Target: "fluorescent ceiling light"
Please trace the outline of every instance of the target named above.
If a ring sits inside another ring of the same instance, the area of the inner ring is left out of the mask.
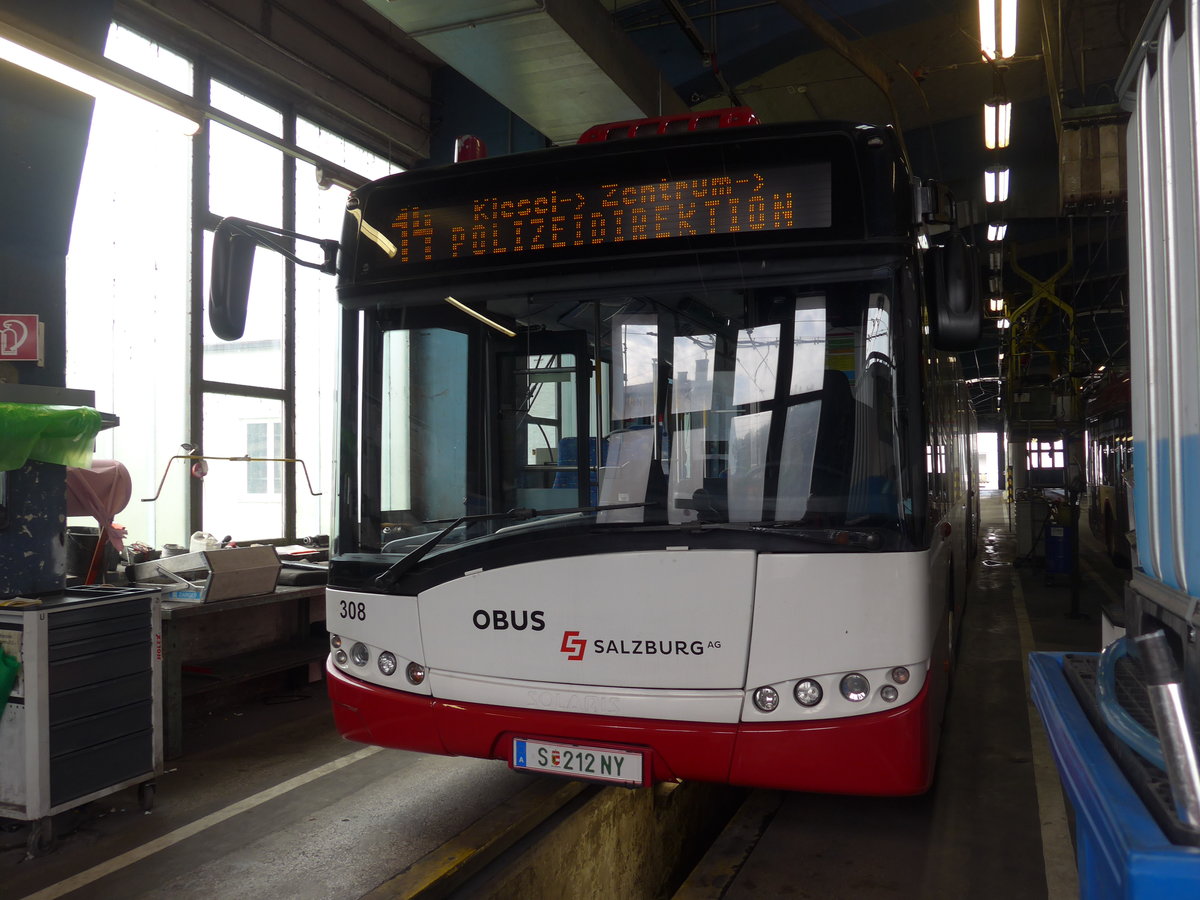
[[[989,167],[985,172],[985,201],[989,204],[1006,202],[1009,195],[1010,170],[1006,167]]]
[[[980,47],[983,57],[987,60],[995,59],[996,45],[996,24],[994,4],[994,0],[979,0]]]
[[[1012,106],[1011,101],[1004,97],[994,97],[986,102],[984,106],[984,135],[985,147],[990,150],[1007,148],[1010,143]]]
[[[987,235],[988,242],[996,242],[1003,241],[1006,234],[1007,225],[1003,222],[994,222],[988,224]]]
[[[155,91],[100,61],[61,47],[0,21],[0,58],[73,89],[97,98],[139,99],[161,110],[183,134],[193,135],[201,129],[197,114],[164,93]]]
[[[1001,9],[1000,18],[1000,45],[998,49],[998,57],[1006,59],[1013,57],[1016,53],[1017,27],[1017,0],[1000,0]]]
[[[1017,0],[979,0],[980,46],[984,58],[989,61],[1012,58],[1016,53],[1017,18]]]

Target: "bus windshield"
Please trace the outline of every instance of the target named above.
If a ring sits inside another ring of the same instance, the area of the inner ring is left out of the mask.
[[[379,418],[378,454],[364,441],[364,470],[378,467],[377,502],[364,495],[363,550],[406,553],[460,517],[467,519],[439,542],[447,547],[520,528],[539,531],[587,523],[587,527],[698,526],[720,523],[824,528],[870,526],[898,528],[911,511],[901,479],[897,362],[900,316],[894,309],[895,278],[858,278],[724,290],[673,290],[635,295],[501,298],[487,303],[484,313],[516,336],[481,323],[449,305],[422,315],[379,314],[381,345],[374,408]],[[364,533],[377,515],[378,544]]]

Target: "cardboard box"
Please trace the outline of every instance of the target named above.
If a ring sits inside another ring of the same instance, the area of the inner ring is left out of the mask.
[[[201,551],[138,564],[133,567],[132,579],[138,583],[164,585],[163,600],[206,602],[265,594],[275,590],[281,566],[276,550],[271,546],[253,546]]]

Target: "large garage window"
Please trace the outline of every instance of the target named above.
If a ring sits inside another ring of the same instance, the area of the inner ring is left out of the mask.
[[[225,343],[210,333],[206,320],[207,271],[213,226],[223,216],[236,216],[327,238],[339,239],[346,192],[341,187],[318,188],[315,165],[295,158],[314,156],[370,179],[399,171],[386,160],[296,114],[283,98],[264,96],[195,60],[113,25],[105,55],[250,126],[237,129],[209,120],[194,138],[169,130],[154,109],[138,103],[97,102],[67,262],[68,386],[96,390],[98,408],[118,414],[122,423],[98,439],[97,456],[122,461],[132,473],[134,501],[117,517],[133,541],[185,543],[195,529],[231,535],[238,541],[283,539],[328,532],[333,495],[334,404],[339,321],[334,278],[294,266],[268,251],[257,252],[246,333],[242,341]],[[189,460],[171,459],[194,454],[213,456],[202,479]],[[161,492],[155,502],[140,502],[154,494],[165,471]]]
[[[189,305],[192,139],[173,129],[147,104],[103,98],[96,102],[67,260],[67,385],[95,391],[97,408],[120,416],[120,426],[99,434],[95,455],[120,460],[131,472],[134,498],[116,520],[127,527],[130,538],[160,547],[165,542],[186,543],[190,523],[187,510],[188,466],[175,462],[156,501],[147,503],[173,456],[183,454],[181,444],[189,440],[187,342]],[[120,28],[111,30],[107,55],[177,90],[190,93],[193,79],[191,62]]]

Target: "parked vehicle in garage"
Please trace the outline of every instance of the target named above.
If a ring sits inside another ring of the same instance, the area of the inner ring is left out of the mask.
[[[912,794],[930,786],[973,539],[973,419],[954,353],[977,340],[980,320],[972,253],[954,223],[945,193],[914,181],[889,130],[850,124],[760,126],[745,109],[597,127],[575,146],[401,173],[351,193],[338,264],[342,322],[340,510],[328,589],[329,687],[338,726],[351,739],[392,747],[505,760],[513,767],[635,785],[680,778],[852,794]],[[229,261],[254,244],[233,224],[216,235]],[[235,333],[239,304],[216,301],[219,331]]]

